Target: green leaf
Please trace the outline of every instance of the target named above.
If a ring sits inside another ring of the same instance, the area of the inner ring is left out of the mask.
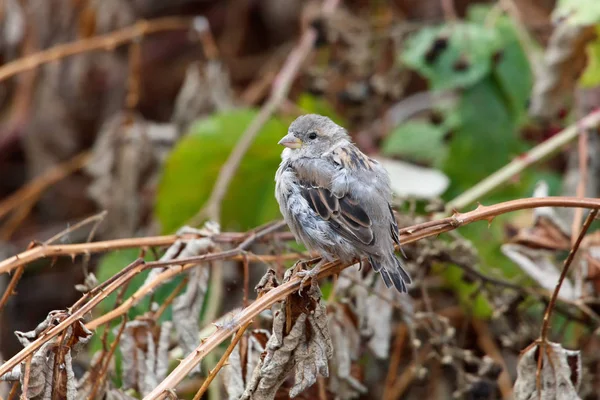
[[[556,21],[561,21],[561,23],[567,23],[572,25],[587,26],[594,25],[600,22],[600,1],[596,0],[559,0],[559,1],[552,15],[552,19]]]
[[[172,232],[184,224],[201,209],[209,197],[221,168],[244,131],[257,115],[257,110],[240,109],[216,114],[198,122],[192,126],[191,132],[180,141],[167,159],[158,189],[155,213],[162,226],[164,232]],[[287,126],[277,119],[273,118],[264,125],[243,159],[230,185],[222,204],[222,230],[245,230],[280,217],[278,208],[274,195],[274,174],[280,162],[281,147],[276,144],[287,131]]]
[[[449,154],[442,169],[451,179],[451,188],[445,197],[452,198],[470,187],[509,162],[516,156],[526,149],[525,144],[518,138],[516,123],[503,99],[503,94],[493,77],[489,77],[464,92],[459,105],[455,111],[460,117],[461,124],[453,133],[449,148]]]
[[[596,31],[596,39],[594,40],[586,46],[587,60],[587,65],[579,81],[580,85],[585,88],[591,88],[600,85],[600,25],[596,25],[595,29]]]
[[[442,164],[446,157],[447,153],[447,147],[444,141],[444,137],[447,132],[443,126],[437,126],[427,122],[421,121],[409,121],[396,128],[384,142],[382,148],[384,155],[397,155],[407,160],[437,166]]]
[[[407,41],[406,47],[402,55],[403,62],[409,67],[417,71],[429,80],[432,89],[438,90],[468,87],[474,85],[486,76],[491,70],[493,54],[501,48],[501,41],[497,32],[484,26],[467,22],[428,28],[424,28]]]

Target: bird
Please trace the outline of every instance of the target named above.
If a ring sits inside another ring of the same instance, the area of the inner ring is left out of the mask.
[[[314,280],[322,265],[337,258],[347,263],[357,259],[362,260],[368,259],[373,269],[380,274],[387,288],[394,286],[400,293],[406,293],[411,280],[402,263],[395,253],[395,245],[400,245],[398,226],[390,203],[392,195],[389,175],[380,163],[361,152],[352,142],[347,130],[324,115],[305,114],[292,121],[287,133],[278,143],[284,147],[281,156],[281,162],[275,176],[275,196],[284,219],[297,241],[302,243],[310,250],[320,253],[322,258],[311,270],[298,272],[303,277],[302,284],[309,278]]]

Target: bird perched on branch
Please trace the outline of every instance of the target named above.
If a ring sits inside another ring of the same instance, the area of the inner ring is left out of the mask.
[[[399,292],[406,292],[412,280],[395,254],[394,244],[400,244],[397,224],[390,203],[391,197],[390,180],[386,170],[376,161],[368,157],[352,144],[346,130],[325,116],[310,114],[299,117],[290,125],[287,135],[278,142],[285,147],[282,153],[282,161],[276,173],[276,197],[285,220],[298,241],[302,242],[308,249],[318,251],[324,257],[311,271],[301,271],[304,280],[314,278],[323,264],[337,257],[344,262],[367,258],[375,271],[380,273],[387,287],[395,286]]]

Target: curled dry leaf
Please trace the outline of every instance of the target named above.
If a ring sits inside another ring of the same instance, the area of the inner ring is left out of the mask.
[[[93,356],[90,362],[90,366],[81,378],[77,383],[77,391],[79,398],[83,398],[88,399],[94,389],[95,385],[101,377],[101,372],[104,365],[104,353],[101,351],[97,351]],[[105,381],[103,385],[96,390],[96,398],[102,399],[107,391],[108,387],[108,381]]]
[[[208,221],[202,228],[198,229],[192,228],[188,226],[184,226],[177,231],[177,235],[192,234],[200,236],[195,239],[177,239],[166,251],[160,259],[160,261],[173,261],[175,266],[177,258],[185,258],[204,254],[210,251],[214,250],[214,244],[210,237],[220,232],[219,224]],[[151,282],[167,268],[154,268],[148,275],[144,284],[147,284]]]
[[[302,295],[295,293],[289,296],[282,305],[276,305],[273,309],[274,320],[272,333],[267,342],[264,357],[255,368],[243,394],[241,399],[273,399],[278,389],[284,382],[290,372],[294,371],[294,383],[289,392],[289,396],[293,398],[314,384],[318,375],[329,376],[328,361],[333,356],[333,345],[328,331],[325,307],[321,301],[321,294],[319,288],[314,286]]]
[[[52,399],[57,398],[61,399],[74,400],[78,398],[75,378],[72,366],[72,358],[92,336],[92,332],[85,327],[82,320],[79,320],[65,330],[63,334],[48,341],[33,354],[30,365],[30,372],[27,390],[27,398]],[[28,332],[14,332],[24,347],[43,335],[48,330],[69,316],[67,311],[52,311],[45,320],[33,330]],[[26,365],[25,361],[7,374],[1,377],[0,380],[20,380],[23,386]]]
[[[514,400],[575,400],[580,399],[577,393],[579,388],[582,368],[580,352],[564,349],[560,344],[549,342],[546,345],[535,343],[530,346],[522,353],[517,366],[517,379],[514,385]],[[541,375],[541,392],[539,397],[538,394],[536,376],[539,357],[543,357]]]
[[[120,346],[122,355],[123,385],[125,389],[133,388],[144,395],[149,393],[166,377],[168,370],[169,352],[169,336],[172,326],[171,322],[165,322],[159,326],[153,319],[138,319],[127,322],[121,337]]]
[[[371,269],[363,279],[361,271],[353,267],[343,270],[337,282],[336,291],[340,300],[346,307],[346,312],[351,313],[354,320],[358,321],[357,329],[369,348],[378,359],[388,359],[392,332],[393,313],[394,303],[402,307],[404,317],[410,319],[413,312],[410,297],[406,296],[400,296],[397,292],[385,290],[385,285],[381,285],[381,281]],[[374,288],[370,291],[366,288],[370,286]],[[363,285],[355,283],[363,281]]]
[[[139,228],[152,205],[149,200],[138,193],[152,190],[157,181],[161,165],[169,150],[178,138],[174,125],[153,123],[145,120],[139,116],[134,117],[128,113],[118,113],[106,122],[101,129],[93,150],[92,157],[85,170],[94,179],[88,190],[93,200],[103,209],[109,210],[106,220],[106,228],[111,237],[124,237],[133,235]]]
[[[501,252],[514,262],[526,273],[537,282],[545,289],[552,291],[556,286],[560,276],[560,271],[556,263],[555,255],[550,251],[542,249],[535,249],[517,244],[505,244],[501,246]],[[573,300],[578,297],[573,284],[569,279],[565,279],[562,284],[559,294],[560,299]]]
[[[360,335],[351,317],[342,305],[335,305],[329,319],[329,327],[334,348],[334,358],[332,362],[332,373],[329,383],[329,390],[336,394],[342,399],[349,399],[356,398],[367,392],[367,388],[356,377],[352,375],[352,366],[358,359],[360,355]]]
[[[136,400],[137,398],[121,390],[117,389],[112,389],[108,391],[107,390],[105,400]]]
[[[551,36],[544,57],[543,62],[536,70],[536,76],[531,98],[530,114],[535,117],[546,120],[556,117],[559,110],[566,106],[565,99],[571,97],[578,79],[586,66],[586,46],[596,36],[593,26],[583,26],[564,23],[558,23]]]
[[[185,354],[190,354],[198,346],[199,342],[198,331],[200,315],[205,299],[208,286],[210,269],[207,265],[202,265],[188,271],[189,280],[186,291],[175,299],[173,303],[173,322],[178,339],[179,344],[182,348]],[[199,362],[194,371],[199,373],[201,364]]]
[[[189,65],[187,69],[184,81],[176,99],[172,120],[173,124],[177,127],[177,131],[181,134],[186,133],[192,122],[197,119],[207,116],[216,111],[220,111],[230,109],[234,107],[233,95],[229,75],[222,63],[216,60],[209,60],[205,64],[195,63]]]
[[[245,387],[252,378],[253,372],[261,360],[261,355],[265,352],[267,342],[272,333],[263,329],[258,329],[251,332],[251,334],[243,338],[236,346],[230,356],[228,361],[228,365],[221,370],[224,376],[225,387],[229,400],[237,400],[243,395]],[[246,349],[245,354],[241,354],[242,349]]]

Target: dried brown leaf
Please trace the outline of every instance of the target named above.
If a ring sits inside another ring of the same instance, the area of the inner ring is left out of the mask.
[[[532,345],[522,353],[517,366],[517,379],[514,385],[514,400],[576,400],[581,398],[576,394],[579,387],[582,369],[580,352],[564,349],[560,344],[548,342],[546,346],[539,344]],[[539,357],[543,357],[541,376],[541,393],[538,397],[536,375]]]
[[[88,189],[91,198],[103,209],[109,210],[106,219],[106,228],[112,237],[124,237],[133,235],[142,223],[142,219],[152,205],[143,196],[139,196],[140,191],[151,189],[157,182],[161,165],[171,147],[178,138],[175,127],[169,124],[160,124],[147,121],[140,116],[134,116],[133,122],[131,113],[122,112],[115,115],[102,126],[93,149],[92,157],[85,170],[94,179]]]
[[[565,100],[573,97],[573,93],[578,79],[586,65],[586,46],[595,36],[594,28],[581,26],[565,23],[559,23],[554,29],[545,52],[543,63],[537,67],[536,76],[531,99],[530,114],[535,117],[548,120],[556,117],[561,109],[568,105]]]
[[[50,340],[40,347],[33,355],[31,359],[27,394],[27,398],[52,399],[56,398],[69,400],[77,398],[77,384],[72,367],[72,356],[80,350],[91,338],[92,332],[87,329],[80,319],[65,330],[64,334]],[[34,330],[26,332],[14,332],[24,347],[33,341],[42,336],[45,331],[69,316],[67,311],[51,311],[43,322],[38,325]],[[0,380],[19,380],[23,386],[26,366],[26,362],[23,362],[9,373],[0,378]]]
[[[122,355],[123,388],[127,389],[134,388],[144,395],[152,391],[160,381],[166,377],[168,370],[168,360],[169,336],[172,326],[172,322],[165,322],[158,326],[152,319],[139,319],[127,322],[119,343]]]
[[[328,329],[325,308],[321,301],[321,295],[318,287],[313,287],[301,297],[296,293],[289,296],[283,306],[278,305],[274,307],[273,312],[274,317],[272,333],[266,344],[266,349],[263,360],[258,364],[246,386],[242,399],[273,399],[278,389],[286,380],[289,373],[294,371],[295,381],[289,392],[290,397],[295,397],[315,383],[318,375],[328,376],[328,360],[333,354],[333,346]]]
[[[213,112],[230,109],[234,107],[233,93],[230,82],[229,73],[221,62],[216,60],[209,60],[203,65],[196,63],[189,65],[187,69],[185,78],[176,100],[172,120],[180,134],[186,133],[189,127],[194,120],[207,116]]]
[[[551,291],[555,288],[560,276],[560,270],[554,253],[550,251],[542,249],[533,249],[526,246],[515,244],[504,244],[501,247],[501,252],[514,262],[526,273],[544,288]],[[569,300],[574,300],[578,295],[573,284],[569,279],[565,279],[562,285],[559,293],[559,297]]]

